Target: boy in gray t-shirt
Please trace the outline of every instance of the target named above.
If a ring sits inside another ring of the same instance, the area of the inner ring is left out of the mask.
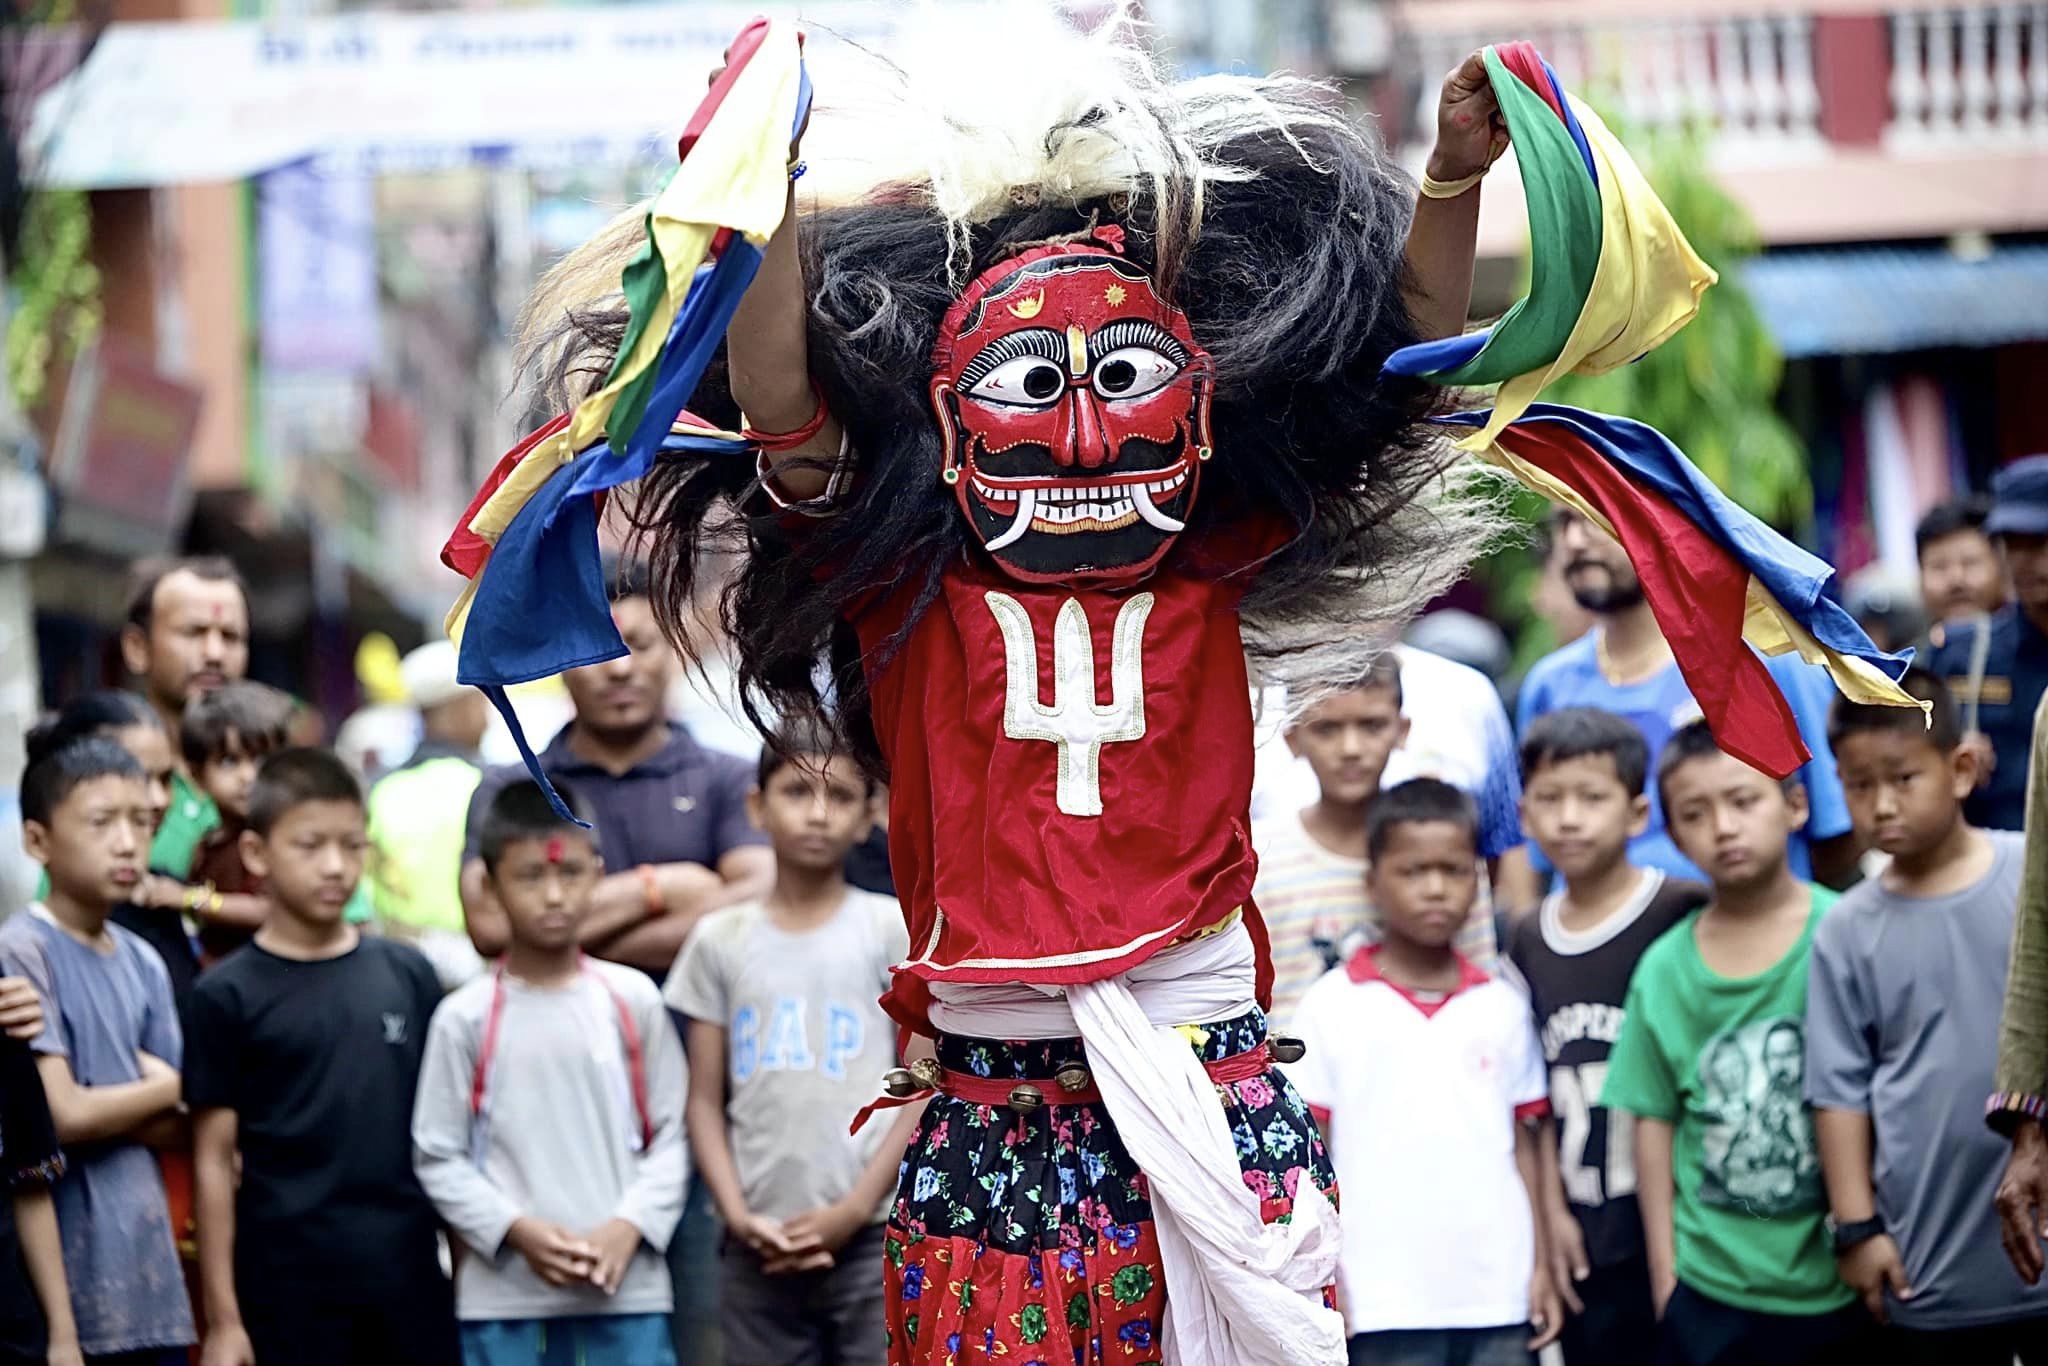
[[[1891,856],[1890,866],[1845,895],[1816,931],[1811,958],[1805,1071],[1832,1208],[1833,1234],[1843,1278],[1891,1328],[1897,1361],[1949,1364],[2048,1362],[2048,1286],[2026,1287],[2002,1255],[1993,1200],[2007,1148],[1981,1121],[1982,1098],[1992,1090],[2001,998],[2022,864],[2019,835],[1975,830],[1962,817],[1962,800],[1974,787],[1978,760],[1960,741],[1955,708],[1940,680],[1915,668],[1902,680],[1907,692],[1932,703],[1931,727],[1913,710],[1837,702],[1830,734],[1857,834]]]
[[[799,753],[786,757],[765,751],[748,811],[775,846],[777,881],[764,901],[715,911],[698,925],[667,981],[666,1000],[688,1023],[689,1133],[700,1171],[729,1230],[720,1295],[727,1366],[780,1366],[791,1361],[878,1364],[884,1353],[881,1281],[873,1272],[882,1254],[882,1219],[916,1112],[907,1108],[894,1126],[872,1124],[849,1136],[848,1122],[877,1092],[880,1076],[897,1062],[893,1028],[877,1003],[893,965],[908,953],[907,930],[895,900],[849,887],[841,871],[848,851],[867,834],[872,821],[874,790],[849,754]]]
[[[30,1043],[68,1169],[52,1191],[80,1349],[87,1359],[118,1356],[144,1363],[184,1359],[195,1330],[154,1143],[177,1142],[182,1040],[166,968],[154,949],[109,919],[112,907],[142,876],[153,822],[142,769],[121,747],[101,737],[50,744],[40,731],[28,737],[30,761],[20,784],[25,847],[48,873],[48,897],[0,924],[0,976],[25,977],[35,989],[46,1026]]]
[[[505,913],[509,944],[495,971],[449,995],[432,1016],[413,1115],[414,1166],[422,1186],[465,1250],[457,1265],[456,1304],[466,1366],[529,1366],[544,1359],[674,1366],[668,1323],[673,1291],[662,1255],[681,1216],[689,1164],[682,1131],[684,1078],[680,1042],[651,980],[633,969],[585,958],[578,941],[604,868],[594,836],[557,814],[538,785],[522,779],[494,792],[480,823],[480,850],[489,887]],[[577,811],[573,791],[559,793]]]

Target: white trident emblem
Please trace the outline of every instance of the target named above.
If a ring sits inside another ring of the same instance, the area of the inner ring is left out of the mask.
[[[1141,739],[1146,729],[1142,656],[1143,631],[1155,598],[1151,592],[1137,594],[1120,607],[1113,630],[1111,673],[1112,700],[1106,705],[1098,704],[1093,648],[1087,616],[1078,600],[1070,598],[1058,609],[1053,628],[1053,705],[1047,708],[1040,698],[1036,637],[1028,612],[1015,598],[992,590],[984,596],[1003,636],[1007,670],[1003,733],[1013,740],[1050,742],[1058,746],[1056,801],[1061,813],[1090,817],[1102,815],[1099,763],[1102,744]]]

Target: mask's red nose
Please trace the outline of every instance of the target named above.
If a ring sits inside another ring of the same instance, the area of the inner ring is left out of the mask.
[[[1095,394],[1088,387],[1075,387],[1062,402],[1053,451],[1056,460],[1064,467],[1092,470],[1106,465],[1114,457]]]

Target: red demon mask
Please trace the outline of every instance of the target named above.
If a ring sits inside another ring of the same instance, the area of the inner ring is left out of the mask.
[[[977,537],[1003,570],[1021,581],[1111,581],[1138,577],[1155,566],[1187,522],[1196,495],[1201,462],[1209,458],[1210,359],[1195,341],[1184,313],[1159,297],[1148,274],[1113,249],[1082,243],[1034,248],[991,267],[971,282],[946,315],[935,350],[930,395],[944,438],[944,473]],[[1097,238],[1120,248],[1121,232],[1102,228]]]

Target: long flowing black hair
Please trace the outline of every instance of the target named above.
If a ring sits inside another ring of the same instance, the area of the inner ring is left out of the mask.
[[[1280,520],[1293,537],[1260,562],[1210,564],[1203,572],[1246,575],[1245,638],[1253,665],[1289,682],[1298,701],[1351,680],[1420,606],[1457,578],[1494,525],[1489,504],[1462,491],[1463,472],[1422,424],[1435,398],[1421,383],[1379,375],[1388,353],[1417,339],[1402,296],[1413,187],[1322,86],[1286,79],[1212,78],[1194,85],[1142,84],[1116,104],[1094,104],[1042,134],[1045,174],[964,215],[933,184],[902,184],[803,217],[798,238],[810,294],[809,364],[858,464],[836,515],[810,521],[796,538],[760,497],[750,461],[669,459],[642,482],[628,515],[653,572],[657,615],[686,654],[706,558],[742,546],[747,554],[720,601],[748,713],[766,735],[776,718],[824,728],[865,759],[879,760],[868,721],[866,677],[889,664],[959,556],[981,553],[940,474],[942,444],[926,392],[940,319],[967,278],[1024,247],[1114,222],[1125,230],[1128,255],[1153,270],[1162,294],[1183,308],[1216,367],[1212,420],[1215,451],[1183,543],[1220,544],[1203,533],[1253,517]],[[543,287],[528,342],[552,402],[571,403],[609,363],[626,319],[616,299],[575,307],[560,277]],[[908,625],[864,660],[846,622],[867,603],[909,593]],[[720,423],[737,421],[720,360],[692,399],[691,409]],[[1094,192],[1074,193],[1074,161],[1125,168]],[[614,262],[638,240],[627,222],[587,252]],[[587,259],[557,270],[589,276]]]

